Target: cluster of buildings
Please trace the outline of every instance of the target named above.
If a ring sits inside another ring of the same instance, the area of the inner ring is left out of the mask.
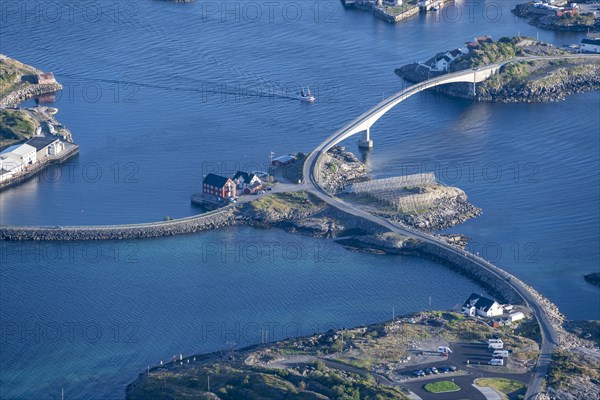
[[[462,306],[461,313],[467,316],[473,317],[478,316],[486,318],[491,318],[505,316],[502,318],[496,318],[491,321],[491,325],[494,327],[509,325],[525,318],[525,315],[521,312],[510,312],[514,309],[511,305],[503,306],[494,300],[490,299],[478,294],[472,293]]]
[[[425,65],[432,71],[441,72],[447,71],[451,63],[457,58],[462,55],[464,55],[478,48],[482,45],[488,43],[493,43],[491,36],[483,36],[474,38],[474,40],[465,43],[465,47],[457,48],[438,55]]]
[[[205,176],[202,187],[202,193],[216,201],[233,200],[240,194],[249,195],[258,193],[264,189],[264,184],[259,175],[240,171],[238,171],[231,179],[223,176],[212,173]]]
[[[266,190],[267,188],[263,179],[268,174],[264,173],[250,173],[241,171],[237,171],[231,178],[213,173],[210,173],[205,176],[202,185],[202,192],[205,201],[208,198],[210,203],[218,203],[222,201],[229,201],[233,202],[239,195],[251,195],[258,194]],[[272,167],[284,167],[296,161],[296,156],[292,155],[285,155],[272,159],[271,164]]]
[[[11,146],[0,152],[0,183],[12,178],[16,175],[39,163],[43,163],[48,157],[55,156],[64,151],[65,147],[64,143],[59,137],[55,136],[43,137],[45,136],[36,136],[22,144],[18,144]]]
[[[557,2],[554,0],[544,0],[542,1],[536,1],[531,4],[534,8],[538,9],[542,13],[550,15],[554,14],[559,17],[561,17],[564,15],[574,15],[578,14],[580,7],[575,3],[570,3],[565,6],[559,6],[553,5]]]

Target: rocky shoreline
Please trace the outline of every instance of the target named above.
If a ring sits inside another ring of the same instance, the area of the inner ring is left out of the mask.
[[[44,85],[25,83],[8,94],[1,97],[0,100],[0,108],[13,108],[25,101],[34,97],[52,93],[62,90],[62,85],[58,83]]]

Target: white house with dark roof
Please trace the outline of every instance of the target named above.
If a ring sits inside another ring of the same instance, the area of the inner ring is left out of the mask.
[[[37,161],[37,153],[36,148],[30,145],[26,144],[19,144],[8,147],[0,153],[0,155],[13,154],[17,156],[21,161],[24,165],[31,164],[35,164]]]
[[[452,59],[445,54],[435,58],[434,62],[432,65],[432,70],[441,71],[447,71]]]
[[[232,179],[236,184],[238,189],[242,190],[243,189],[250,186],[262,185],[262,181],[258,175],[241,171],[237,171],[237,172]]]
[[[492,317],[502,315],[504,311],[500,304],[495,301],[496,300],[489,299],[483,296],[472,293],[463,305],[461,312],[466,315],[473,317],[477,315],[484,317]]]

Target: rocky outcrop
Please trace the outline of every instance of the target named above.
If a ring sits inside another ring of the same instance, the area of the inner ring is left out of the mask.
[[[483,211],[467,201],[467,197],[464,191],[454,187],[436,186],[435,189],[439,192],[438,197],[426,212],[416,213],[405,213],[392,216],[391,219],[427,232],[432,232],[437,231],[463,223],[469,219],[479,217]]]
[[[6,95],[0,98],[0,108],[8,108],[15,107],[22,102],[34,97],[56,92],[62,90],[62,86],[58,83],[52,84],[42,85],[26,83],[22,83],[20,86]]]
[[[539,68],[532,71],[530,76],[522,80],[518,79],[510,81],[497,87],[490,83],[485,82],[477,88],[477,96],[479,100],[487,101],[516,102],[545,102],[560,101],[572,94],[600,89],[600,63],[587,62],[582,64],[560,66],[561,64],[550,65],[543,63]]]
[[[319,181],[323,188],[330,193],[337,194],[341,192],[345,187],[355,182],[359,182],[371,179],[367,174],[365,166],[352,152],[346,152],[344,147],[336,146],[329,150],[322,158],[322,167],[318,172],[320,175]]]

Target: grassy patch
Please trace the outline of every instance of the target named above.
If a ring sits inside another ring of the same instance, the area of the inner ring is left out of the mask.
[[[321,201],[306,192],[290,192],[286,193],[279,193],[268,196],[265,197],[252,203],[252,206],[259,210],[272,210],[281,213],[286,213],[294,209],[308,210],[315,209],[321,204]]]
[[[0,96],[11,91],[16,87],[21,84],[21,77],[25,75],[30,75],[34,73],[34,70],[24,64],[10,58],[0,59]]]
[[[13,143],[29,138],[33,136],[38,125],[37,123],[27,112],[19,110],[12,110],[0,109],[0,146],[7,146]]]
[[[476,381],[477,385],[483,387],[490,387],[506,395],[505,398],[516,399],[525,392],[526,385],[521,382],[502,378],[481,378]]]
[[[429,383],[424,386],[425,390],[431,393],[438,393],[451,392],[460,390],[460,387],[452,381],[438,381],[440,382]]]

